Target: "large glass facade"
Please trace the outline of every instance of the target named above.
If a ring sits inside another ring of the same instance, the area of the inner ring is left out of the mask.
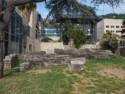
[[[4,32],[4,45],[3,43],[4,47],[3,45],[4,52],[3,50],[4,54],[3,52],[4,56],[8,54],[8,45],[9,41],[8,43],[9,37],[8,27]]]
[[[53,36],[60,37],[61,36],[60,29],[59,28],[51,27],[44,27],[44,29],[42,31],[42,36],[55,37]]]
[[[20,16],[15,12],[14,12],[12,16],[11,25],[11,42],[10,46],[11,50],[11,53],[21,53],[22,49],[22,39],[23,29],[22,20]]]
[[[4,45],[3,46],[4,50],[4,54],[3,52],[4,56],[5,56],[9,54],[17,53],[21,53],[22,51],[22,40],[23,30],[22,19],[19,14],[15,11],[14,11],[12,15],[10,24],[6,30],[4,32]],[[7,0],[3,0],[3,6],[6,7],[7,3],[6,4]],[[27,28],[28,34],[30,33],[30,27]]]
[[[4,48],[3,46],[4,50],[4,56],[10,54],[17,53],[21,53],[22,51],[22,39],[23,29],[22,20],[19,14],[15,11],[13,12],[15,13],[13,13],[9,27],[5,30],[4,35]]]

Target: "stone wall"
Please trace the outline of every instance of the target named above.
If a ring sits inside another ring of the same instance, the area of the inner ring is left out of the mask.
[[[40,42],[40,40],[38,39],[33,39],[29,37],[26,39],[28,40],[27,44],[27,48],[26,51],[29,52],[35,52],[33,53],[38,52],[44,51],[48,54],[54,54],[54,49],[64,49],[63,43],[61,42]],[[30,46],[31,46],[31,47],[30,48]]]
[[[27,37],[27,45],[26,52],[35,52],[33,53],[38,52],[42,51],[41,50],[40,43],[41,43],[39,39],[34,39],[30,37]],[[30,46],[31,46],[31,47],[30,48]]]
[[[61,42],[51,42],[49,43],[45,42],[41,42],[40,48],[41,46],[41,51],[46,51],[46,53],[50,54],[54,54],[54,50],[57,49],[64,49],[63,43]]]
[[[55,49],[55,53],[59,55],[71,55],[69,56],[73,58],[74,57],[84,57],[88,58],[101,59],[108,59],[116,56],[112,53],[112,52],[108,50],[94,49],[87,49],[73,50],[65,50]]]
[[[123,56],[125,56],[125,47],[123,46],[124,47],[119,47],[116,52],[116,54]]]
[[[63,55],[49,54],[51,55],[46,54],[43,52],[39,53],[27,53],[24,55],[23,56],[24,61],[26,62],[30,62],[30,66],[33,67],[39,65],[56,65],[65,64],[69,62],[70,58],[70,56],[68,55]]]
[[[80,48],[83,49],[97,49],[101,48],[99,44],[100,43],[95,43],[97,44],[85,44]]]
[[[11,54],[7,56],[6,56],[4,60],[3,59],[4,63],[4,67],[5,69],[9,69],[17,65],[18,58],[16,54]]]
[[[23,55],[22,56],[25,62],[23,62],[25,63],[20,65],[20,69],[21,71],[26,69],[30,69],[36,66],[41,66],[46,65],[44,66],[56,65],[69,64],[69,63],[71,59],[82,58],[87,58],[102,59],[109,59],[113,57],[115,57],[115,56],[111,51],[98,49],[88,49],[72,50],[74,49],[67,50],[59,49],[55,49],[55,53],[57,54],[46,54],[46,52],[45,51],[37,52],[28,52]]]
[[[96,42],[95,44],[84,44],[78,49],[100,49],[101,47],[100,46],[100,42]],[[73,44],[72,40],[69,44],[70,45],[64,45],[64,48],[65,50],[76,49],[73,45]]]

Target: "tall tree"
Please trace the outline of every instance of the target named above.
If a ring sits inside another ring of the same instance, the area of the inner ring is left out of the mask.
[[[53,18],[56,18],[63,14],[67,16],[75,15],[80,16],[83,18],[86,16],[86,17],[91,16],[92,17],[96,16],[95,13],[94,9],[91,7],[80,3],[76,0],[50,0],[47,5],[47,8],[51,10],[50,11],[48,17],[51,15]]]
[[[22,45],[23,53],[25,53],[27,44],[27,30],[28,24],[30,20],[30,16],[32,11],[36,8],[36,3],[29,3],[31,4],[22,5],[17,8],[21,11],[21,15],[23,24],[23,31],[24,29],[23,34]]]
[[[16,6],[24,5],[29,3],[38,2],[43,2],[47,0],[7,0],[7,2],[6,6],[3,5],[3,1],[6,1],[4,0],[0,0],[0,78],[4,77],[3,76],[3,66],[4,68],[3,59],[3,36],[4,30],[8,25],[10,21],[11,17],[12,14]],[[92,1],[94,3],[99,4],[106,3],[112,5],[117,5],[121,2],[125,0],[89,0]],[[60,0],[49,0],[53,2],[57,2]],[[65,1],[67,0],[62,0]]]

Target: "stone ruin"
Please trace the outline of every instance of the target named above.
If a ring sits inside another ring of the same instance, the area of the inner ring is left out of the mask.
[[[70,71],[75,71],[73,70],[78,71],[84,70],[84,65],[86,61],[86,59],[84,58],[75,58],[71,59],[69,64],[68,65]]]
[[[15,62],[19,59],[18,58],[16,54],[11,54],[7,56],[6,56],[4,60],[3,59],[4,64],[4,68],[6,69],[10,69],[15,66],[13,65],[18,62]]]
[[[34,68],[32,67],[39,66],[44,66],[45,64],[45,66],[60,65],[64,64],[69,63],[70,57],[69,55],[64,55],[50,54],[45,54],[45,52],[41,52],[37,53],[26,53],[26,54],[22,56],[25,62],[26,63],[21,64],[20,66],[20,70],[23,71],[27,69]]]
[[[70,49],[72,50],[69,50],[55,49],[55,53],[59,55],[68,55],[73,58],[76,57],[83,57],[87,58],[100,59],[109,59],[115,57],[115,56],[112,52],[108,50],[96,49],[86,49],[74,50]]]
[[[98,49],[88,49],[72,50],[67,50],[55,49],[55,54],[45,54],[47,53],[43,51],[41,52],[34,53],[30,52],[23,55],[23,57],[24,61],[26,62],[20,65],[20,70],[23,71],[23,70],[31,68],[37,66],[44,66],[42,65],[49,66],[56,65],[69,64],[69,68],[72,69],[81,69],[81,66],[83,66],[85,62],[85,58],[103,59],[109,59],[113,57],[115,57],[115,56],[111,51]],[[78,58],[82,58],[84,60],[82,60]]]
[[[20,70],[22,71],[33,68],[33,67],[38,66],[49,66],[56,65],[69,64],[69,69],[75,69],[73,70],[81,69],[85,62],[85,58],[103,59],[109,59],[113,57],[115,57],[115,56],[111,51],[98,49],[88,49],[72,50],[67,50],[55,49],[55,54],[46,54],[46,52],[42,51],[41,52],[37,52],[33,53],[34,52],[28,52],[22,55],[21,58],[23,58],[24,62],[23,64],[20,64]],[[13,54],[10,55],[5,57],[4,61],[5,67],[6,68],[12,68],[13,65],[15,60],[17,59],[17,55]]]

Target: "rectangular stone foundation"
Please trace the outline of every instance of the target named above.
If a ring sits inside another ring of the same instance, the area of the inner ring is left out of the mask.
[[[75,59],[71,59],[69,65],[68,63],[69,70],[72,70],[70,71],[75,70],[77,71],[84,70],[85,58],[73,58]]]

